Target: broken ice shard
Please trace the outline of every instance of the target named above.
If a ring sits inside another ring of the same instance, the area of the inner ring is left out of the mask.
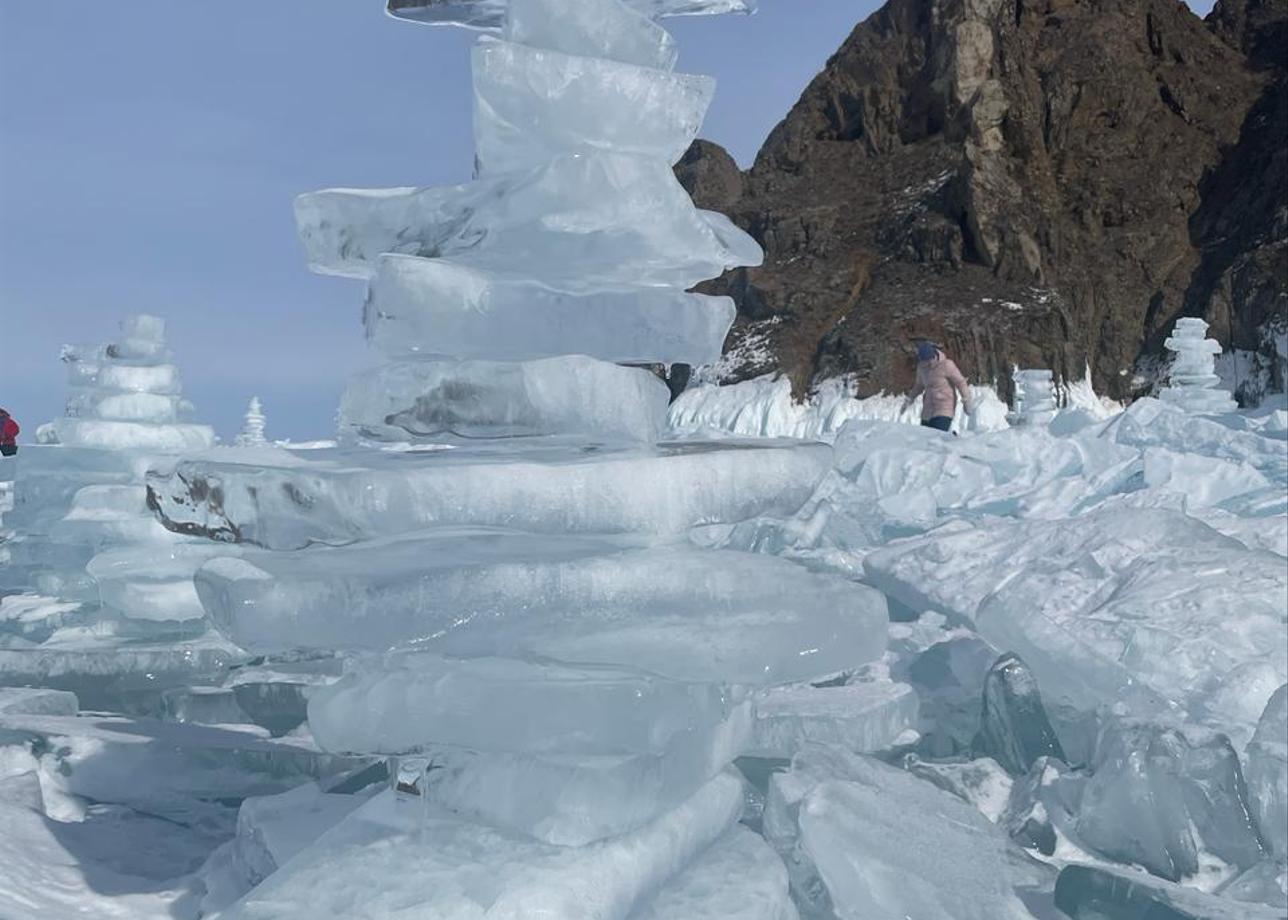
[[[985,678],[980,729],[975,745],[977,754],[994,758],[1008,773],[1017,776],[1026,773],[1040,756],[1051,756],[1064,761],[1065,755],[1043,707],[1036,677],[1017,655],[1008,652],[996,660]]]
[[[1267,845],[1280,861],[1288,859],[1288,684],[1278,688],[1267,703],[1247,752],[1247,780],[1250,797],[1261,833]]]
[[[1082,865],[1069,865],[1060,872],[1055,888],[1055,905],[1073,920],[1282,920],[1282,910],[1237,902],[1205,894],[1195,889],[1168,883],[1142,874]]]
[[[1243,870],[1261,861],[1265,853],[1250,814],[1247,791],[1236,753],[1225,736],[1197,729],[1183,730],[1136,721],[1117,721],[1106,724],[1098,741],[1091,780],[1087,783],[1075,828],[1081,841],[1108,857],[1142,866],[1159,877],[1177,882],[1198,873],[1201,853],[1206,851]]]

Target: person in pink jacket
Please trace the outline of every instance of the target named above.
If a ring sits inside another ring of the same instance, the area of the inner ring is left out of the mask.
[[[950,430],[959,394],[968,415],[972,410],[970,392],[966,380],[955,363],[934,345],[924,341],[916,343],[917,359],[916,384],[905,405],[909,405],[919,396],[923,396],[921,425],[946,432]]]

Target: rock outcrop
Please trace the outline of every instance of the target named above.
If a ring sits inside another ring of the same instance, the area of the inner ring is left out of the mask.
[[[1050,367],[1063,377],[1080,377],[1089,363],[1098,389],[1121,399],[1149,387],[1166,332],[1179,315],[1202,315],[1225,346],[1260,353],[1266,374],[1284,374],[1273,338],[1288,329],[1288,92],[1284,0],[1222,0],[1206,22],[1175,0],[893,0],[856,28],[771,135],[746,174],[716,145],[698,141],[676,170],[700,205],[727,211],[767,250],[764,267],[735,270],[701,290],[733,295],[740,312],[722,370],[729,380],[781,369],[800,394],[819,379],[853,373],[861,395],[911,385],[910,339],[924,335],[942,342],[972,378],[1008,387],[1012,365]]]

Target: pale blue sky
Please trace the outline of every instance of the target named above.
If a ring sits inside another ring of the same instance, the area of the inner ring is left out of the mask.
[[[60,414],[66,386],[57,357],[61,343],[105,341],[129,311],[166,315],[185,382],[200,417],[231,438],[249,395],[261,395],[272,436],[327,437],[346,373],[367,359],[359,319],[362,289],[360,283],[308,273],[294,234],[290,200],[298,193],[324,187],[454,183],[468,178],[471,160],[466,32],[401,24],[382,15],[382,0],[282,0],[63,2],[0,0],[0,401],[33,433],[37,424]],[[719,91],[703,132],[748,164],[765,137],[853,26],[876,8],[876,0],[762,0],[758,16],[668,21],[682,48],[681,69],[717,76]]]

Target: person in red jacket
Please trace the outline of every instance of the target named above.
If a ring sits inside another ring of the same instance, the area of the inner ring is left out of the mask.
[[[0,408],[0,456],[11,457],[15,455],[18,449],[16,441],[20,428],[5,409]]]

